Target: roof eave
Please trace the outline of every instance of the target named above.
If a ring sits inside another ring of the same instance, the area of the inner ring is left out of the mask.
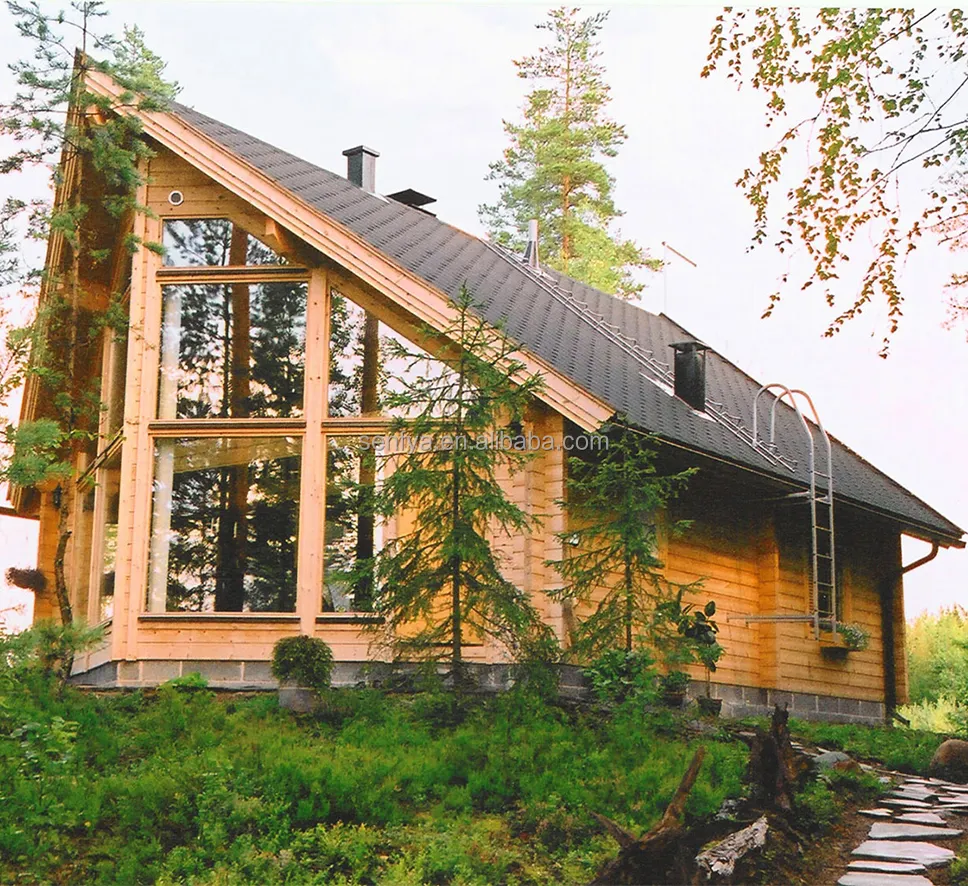
[[[226,188],[290,231],[363,282],[409,311],[416,319],[439,331],[446,330],[453,316],[453,304],[449,296],[398,264],[349,229],[296,196],[246,161],[171,112],[142,110],[130,106],[125,109],[141,122],[144,132]],[[545,381],[537,397],[588,432],[596,430],[615,413],[614,407],[585,389],[533,352],[523,348],[511,357],[520,361],[528,374],[539,375]],[[86,76],[86,86],[93,93],[115,100],[124,92],[108,75],[90,69]]]

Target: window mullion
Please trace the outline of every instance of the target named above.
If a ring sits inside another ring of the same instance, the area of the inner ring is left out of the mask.
[[[297,612],[300,616],[301,634],[314,633],[316,616],[322,609],[321,599],[323,579],[325,476],[325,441],[322,435],[327,403],[326,392],[328,373],[328,276],[325,268],[317,268],[312,273],[308,287],[307,310],[304,410],[306,433],[303,445],[297,563]]]

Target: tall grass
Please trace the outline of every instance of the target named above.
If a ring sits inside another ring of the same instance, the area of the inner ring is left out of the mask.
[[[695,744],[629,708],[607,717],[567,713],[518,693],[479,703],[453,726],[440,721],[440,705],[424,697],[394,698],[367,691],[333,692],[325,716],[298,720],[279,710],[272,695],[241,700],[167,687],[155,693],[97,697],[70,690],[7,691],[0,704],[0,881],[79,883],[540,883],[585,881],[616,847],[593,826],[591,811],[600,812],[639,832],[651,826],[662,812],[689,761]],[[707,761],[688,804],[691,815],[706,815],[739,791],[747,754],[744,744],[709,740]]]

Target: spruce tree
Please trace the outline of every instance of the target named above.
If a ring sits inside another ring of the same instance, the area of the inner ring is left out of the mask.
[[[534,86],[526,98],[522,123],[503,122],[511,143],[501,160],[491,164],[488,179],[498,182],[500,194],[496,204],[480,206],[479,213],[491,239],[519,251],[524,248],[529,219],[539,220],[539,256],[542,262],[577,280],[612,294],[634,299],[644,287],[633,274],[639,268],[659,269],[661,262],[649,258],[641,248],[613,228],[621,214],[613,200],[614,181],[603,161],[614,156],[627,137],[624,127],[606,115],[611,90],[605,81],[598,36],[608,16],[606,11],[581,19],[578,9],[562,7],[549,12],[548,20],[536,26],[549,34],[549,41],[535,55],[515,61],[519,76]]]
[[[108,250],[98,246],[88,221],[95,211],[114,221],[132,254],[142,245],[129,229],[130,218],[146,209],[137,203],[136,192],[142,180],[138,165],[151,154],[131,109],[159,110],[178,89],[163,79],[164,63],[144,46],[143,34],[136,28],[126,29],[120,38],[93,29],[106,12],[103,3],[75,0],[66,11],[35,3],[8,2],[16,27],[32,47],[25,58],[10,65],[17,86],[12,97],[0,103],[0,134],[12,142],[14,151],[0,160],[0,174],[17,174],[32,167],[55,164],[50,189],[62,195],[55,201],[40,195],[35,201],[5,203],[1,252],[6,254],[4,299],[7,304],[32,284],[40,295],[32,323],[7,338],[18,346],[19,372],[34,379],[46,410],[34,421],[7,428],[0,478],[25,487],[54,482],[67,486],[76,479],[76,455],[96,437],[100,405],[98,380],[88,377],[98,343],[104,334],[127,334],[121,293],[112,293],[107,308],[94,309],[86,284],[91,269],[109,260]],[[64,568],[65,552],[71,536],[71,494],[59,495],[54,585],[62,622],[69,623],[73,617]],[[58,235],[65,244],[59,266],[43,268],[10,267],[11,249],[26,238],[44,239]],[[116,101],[100,97],[86,88],[85,74],[92,69],[108,72],[124,89]],[[88,52],[95,52],[104,59],[96,62]],[[160,251],[160,244],[144,244]]]
[[[598,457],[569,458],[565,506],[572,526],[560,535],[568,555],[551,563],[561,574],[564,585],[553,594],[558,600],[572,600],[592,610],[576,627],[572,638],[572,653],[579,661],[589,661],[610,650],[619,649],[629,652],[638,647],[664,647],[669,641],[669,630],[677,627],[664,621],[663,614],[686,586],[669,582],[662,573],[663,564],[658,556],[657,519],[659,512],[684,489],[695,469],[663,474],[656,467],[656,451],[652,437],[617,423],[602,429],[606,444]],[[672,533],[683,530],[688,524],[681,520],[668,526]]]
[[[402,514],[410,528],[388,542],[375,559],[375,608],[386,617],[398,655],[431,660],[449,657],[456,688],[463,684],[463,645],[489,637],[498,639],[514,656],[548,633],[526,593],[504,577],[492,540],[497,533],[513,535],[532,531],[537,520],[510,499],[500,477],[521,470],[532,455],[520,447],[520,420],[541,383],[514,358],[515,344],[478,317],[471,294],[463,287],[454,303],[456,317],[442,335],[454,348],[438,360],[397,341],[388,341],[387,363],[396,367],[397,385],[385,394],[387,408],[401,412],[390,428],[389,447],[377,456],[383,477],[371,494],[374,512],[388,522]],[[360,566],[366,575],[372,566],[364,562]]]

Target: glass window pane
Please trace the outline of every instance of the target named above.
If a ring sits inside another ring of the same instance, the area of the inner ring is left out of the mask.
[[[350,437],[328,437],[327,443],[324,580],[323,609],[328,612],[367,611],[372,610],[372,579],[367,562],[382,548],[386,527],[369,512],[368,504],[371,491],[377,480],[377,463],[372,438]]]
[[[95,491],[92,479],[86,477],[80,480],[76,488],[73,507],[74,511],[74,529],[68,547],[71,565],[72,604],[75,617],[87,622],[90,593],[91,571],[91,561],[93,554],[93,542],[95,507]]]
[[[191,267],[241,265],[271,265],[286,264],[286,260],[265,244],[228,219],[168,219],[163,222],[162,244],[165,250],[163,264],[169,267]]]
[[[293,612],[296,600],[296,558],[299,499],[301,437],[222,438],[156,439],[148,600],[148,611],[258,612]]]
[[[105,442],[109,442],[122,427],[126,379],[126,367],[128,344],[128,329],[116,330],[108,328],[105,333],[109,337],[105,370],[103,395],[105,414]]]
[[[341,294],[333,290],[330,299],[330,355],[328,397],[328,414],[332,417],[341,417],[378,415],[391,417],[404,415],[406,410],[394,401],[394,396],[406,390],[408,379],[440,373],[443,364],[381,322]]]
[[[97,615],[98,620],[105,620],[113,616],[119,512],[121,453],[119,450],[98,470],[96,494],[101,499],[98,512],[100,519],[100,529],[96,551],[97,572],[96,577],[98,598]]]
[[[198,418],[299,417],[302,413],[305,353],[307,284],[290,282],[209,284],[163,287],[163,319],[159,379],[158,418]]]

